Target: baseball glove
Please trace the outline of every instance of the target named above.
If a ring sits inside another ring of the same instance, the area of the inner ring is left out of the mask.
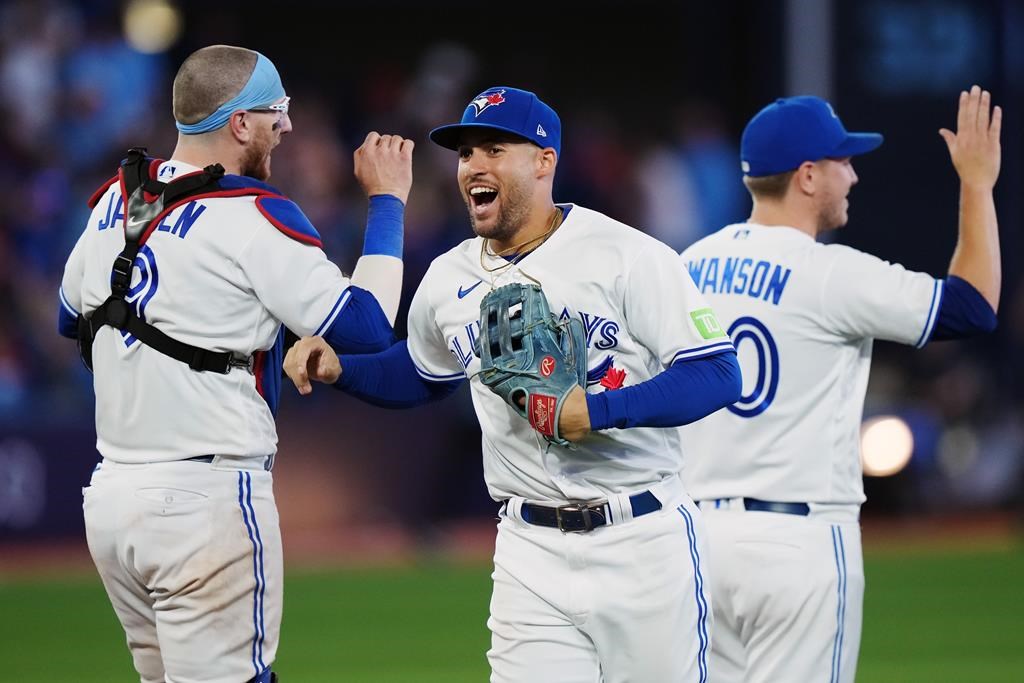
[[[539,285],[517,284],[501,286],[485,295],[480,306],[480,333],[474,349],[481,360],[480,378],[483,383],[530,422],[531,426],[551,444],[573,447],[572,443],[560,436],[558,430],[559,418],[564,401],[575,386],[586,387],[586,342],[582,324],[575,317],[560,323],[551,312],[546,298]]]

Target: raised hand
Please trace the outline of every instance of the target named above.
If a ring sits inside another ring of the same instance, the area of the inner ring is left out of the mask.
[[[406,204],[412,183],[412,154],[415,142],[397,135],[381,135],[376,132],[370,132],[362,144],[354,153],[354,168],[355,176],[368,197],[376,195],[390,194],[395,196]]]
[[[956,133],[944,128],[939,131],[946,143],[954,166],[963,184],[989,188],[993,187],[999,174],[1001,161],[1000,133],[1003,113],[999,106],[991,107],[991,94],[975,84],[969,92],[965,91],[960,93]]]

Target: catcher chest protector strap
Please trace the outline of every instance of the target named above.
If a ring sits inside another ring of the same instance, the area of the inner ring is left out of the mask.
[[[79,315],[78,320],[78,339],[81,356],[87,367],[92,371],[92,346],[97,332],[105,324],[131,334],[148,346],[187,365],[195,371],[213,371],[225,374],[236,367],[252,370],[253,357],[237,358],[232,352],[214,352],[175,340],[141,319],[126,300],[136,256],[145,237],[151,232],[150,227],[178,206],[198,195],[217,194],[224,169],[218,163],[207,167],[201,172],[187,175],[166,184],[150,178],[149,170],[156,160],[146,158],[146,148],[132,148],[118,173],[125,199],[125,246],[114,262],[111,275],[111,296],[89,316]],[[254,188],[253,194],[264,193]]]

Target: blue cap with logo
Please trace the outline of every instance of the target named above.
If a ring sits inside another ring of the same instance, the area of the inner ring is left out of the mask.
[[[880,146],[884,137],[878,133],[851,133],[846,130],[829,103],[820,98],[812,96],[797,96],[777,100],[760,111],[748,123],[741,137],[741,166],[745,175],[755,177],[774,175],[797,169],[804,161],[816,161],[826,158],[844,158],[869,152]]]
[[[552,147],[560,156],[561,126],[559,118],[553,109],[543,102],[532,92],[511,87],[502,86],[489,88],[474,98],[465,109],[460,123],[447,125],[433,129],[428,136],[435,144],[457,151],[462,131],[475,128],[494,129],[519,136],[543,148]]]

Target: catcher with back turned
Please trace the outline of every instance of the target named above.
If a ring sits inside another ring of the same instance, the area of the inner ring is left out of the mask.
[[[377,355],[338,357],[317,337],[303,338],[289,353],[284,368],[302,393],[309,393],[311,377],[379,405],[410,407],[449,394],[468,377],[481,430],[486,484],[500,506],[490,613],[492,682],[558,683],[694,682],[706,680],[711,618],[700,513],[682,487],[680,426],[735,402],[741,383],[733,346],[669,246],[584,206],[552,202],[552,183],[560,153],[560,120],[533,92],[497,86],[471,100],[460,123],[434,129],[431,140],[458,153],[458,182],[476,235],[434,260],[410,304],[408,339]]]
[[[170,160],[149,158],[141,148],[131,149],[115,175],[92,196],[92,212],[67,260],[59,292],[59,333],[77,341],[83,360],[94,372],[98,463],[83,494],[83,514],[89,551],[126,638],[140,683],[273,683],[284,597],[282,540],[272,471],[277,452],[276,416],[287,328],[297,334],[320,334],[339,349],[354,352],[389,348],[401,291],[405,201],[412,186],[412,140],[372,132],[354,155],[354,174],[370,201],[363,251],[350,278],[325,256],[317,230],[296,204],[269,185],[273,150],[291,130],[290,101],[275,65],[263,54],[238,46],[214,45],[196,50],[183,61],[173,81],[172,109],[178,136]]]

